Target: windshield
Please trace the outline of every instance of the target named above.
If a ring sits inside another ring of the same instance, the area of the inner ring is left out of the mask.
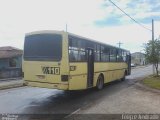
[[[25,37],[24,50],[24,60],[47,61],[49,60],[58,61],[61,59],[62,55],[62,36],[57,34],[48,34],[44,33],[46,34],[38,34],[30,35]]]

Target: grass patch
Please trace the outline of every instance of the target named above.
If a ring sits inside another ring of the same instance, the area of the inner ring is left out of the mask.
[[[157,76],[150,76],[146,78],[143,80],[143,82],[144,84],[152,88],[159,89],[160,91],[160,76],[156,77]]]

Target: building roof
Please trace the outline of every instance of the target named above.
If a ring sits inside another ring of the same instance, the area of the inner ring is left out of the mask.
[[[132,53],[131,56],[141,55],[141,56],[146,54],[139,52],[134,52],[136,53]]]
[[[0,47],[0,59],[6,58],[10,58],[22,55],[23,53],[24,52],[20,49],[14,47],[8,46],[4,46],[6,47]]]

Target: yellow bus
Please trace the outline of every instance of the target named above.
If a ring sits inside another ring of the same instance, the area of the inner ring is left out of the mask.
[[[130,75],[131,67],[130,68],[131,61],[130,52],[126,50],[106,44],[90,39],[83,37],[70,33],[63,31],[44,31],[37,31],[25,34],[24,50],[23,61],[23,67],[24,79],[27,85],[37,87],[50,88],[64,90],[80,90],[95,87],[99,89],[103,88],[104,84],[110,82],[114,80],[120,79],[124,80],[126,75]]]

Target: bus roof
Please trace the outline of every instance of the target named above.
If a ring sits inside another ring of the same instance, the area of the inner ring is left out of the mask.
[[[62,32],[65,32],[63,31],[51,30],[42,30],[38,31],[35,31],[24,34],[27,36],[37,34],[47,33],[51,33],[62,34]]]
[[[93,42],[103,45],[110,46],[108,47],[113,47],[117,49],[119,49],[129,52],[131,51],[125,49],[114,46],[101,42],[100,42],[96,40],[84,37],[71,33],[67,32],[68,34],[74,37],[76,37],[87,40]]]
[[[24,34],[27,36],[30,35],[38,34],[47,33],[51,33],[62,34],[63,32],[68,33],[68,35],[75,37],[76,37],[86,40],[97,43],[103,45],[109,46],[110,47],[114,47],[114,48],[123,50],[129,52],[129,50],[128,50],[114,46],[101,42],[98,41],[93,39],[88,38],[78,35],[68,32],[55,30],[42,30],[38,31],[35,31]]]

